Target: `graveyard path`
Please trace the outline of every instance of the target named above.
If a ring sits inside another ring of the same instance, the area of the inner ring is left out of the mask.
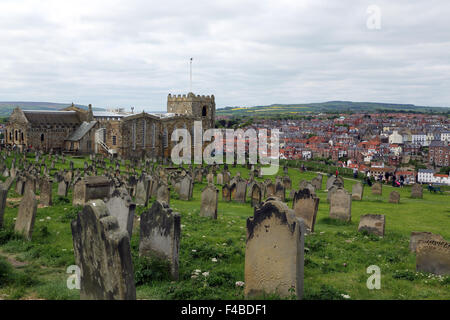
[[[19,261],[16,258],[17,256],[13,254],[7,253],[3,251],[0,248],[0,256],[4,257],[14,268],[20,268],[25,266],[29,264],[28,263]]]

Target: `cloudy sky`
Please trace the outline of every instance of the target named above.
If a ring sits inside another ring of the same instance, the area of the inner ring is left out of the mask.
[[[90,103],[99,107],[134,107],[138,112],[144,108],[149,111],[165,110],[167,93],[187,93],[189,89],[189,58],[193,57],[193,91],[197,94],[215,94],[217,107],[262,105],[276,103],[302,103],[341,100],[405,103],[436,106],[450,106],[450,1],[446,0],[338,0],[254,0],[165,1],[133,0],[63,0],[0,0],[0,101],[36,101]],[[376,5],[380,14],[375,10],[367,10],[372,5]]]

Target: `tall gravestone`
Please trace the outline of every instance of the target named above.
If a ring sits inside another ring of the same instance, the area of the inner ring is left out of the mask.
[[[283,184],[280,181],[276,183],[275,190],[275,196],[279,198],[280,200],[284,202],[285,200],[285,188]]]
[[[136,300],[136,293],[129,235],[127,231],[120,230],[119,224],[116,217],[110,215],[105,203],[101,200],[94,200],[87,203],[81,212],[79,212],[76,220],[72,221],[71,225],[75,258],[76,265],[81,269],[80,296],[82,300]]]
[[[239,179],[235,184],[235,191],[233,199],[234,201],[242,203],[245,203],[246,199],[247,187],[247,183],[244,181]],[[233,196],[233,192],[232,190],[232,194]]]
[[[132,234],[134,217],[136,205],[132,201],[132,200],[125,188],[118,188],[113,191],[111,196],[106,203],[106,206],[111,216],[113,216],[117,218],[120,230],[129,232],[128,233],[131,240]]]
[[[276,189],[275,186],[271,180],[266,186],[265,189],[265,197],[267,198],[275,196]]]
[[[136,194],[135,198],[136,202],[136,205],[146,207],[148,203],[150,188],[150,180],[144,179],[146,178],[142,175],[138,182],[137,181],[136,190]]]
[[[190,175],[186,175],[181,181],[180,186],[180,190],[179,195],[181,200],[183,200],[187,201],[192,199],[193,193],[193,180]]]
[[[296,192],[293,198],[293,209],[296,216],[303,219],[308,232],[314,232],[314,227],[318,210],[319,201],[320,199],[314,194],[310,192],[310,190],[305,188]]]
[[[141,256],[156,257],[166,260],[170,263],[170,272],[174,280],[177,280],[179,276],[179,255],[181,231],[181,219],[179,213],[174,213],[166,203],[157,200],[153,204],[150,210],[145,212],[141,215],[140,226],[140,234],[139,253]]]
[[[61,180],[58,184],[58,186],[57,195],[61,197],[67,197],[68,191],[68,184],[65,180]]]
[[[217,173],[216,181],[218,185],[223,185],[224,183],[223,175],[220,171],[219,173]]]
[[[170,189],[167,184],[163,183],[161,183],[158,188],[157,191],[156,200],[167,203],[167,205],[170,205]]]
[[[336,188],[338,189],[333,190],[330,197],[330,209],[329,214],[331,218],[338,219],[346,221],[351,221],[351,205],[352,203],[351,196],[345,189],[341,188]]]
[[[302,299],[303,289],[304,249],[304,239],[305,227],[302,219],[295,217],[294,212],[284,203],[275,198],[269,198],[259,208],[255,209],[254,216],[247,219],[247,235],[245,257],[245,296],[249,298],[275,293],[282,297],[288,297],[294,294],[298,299]]]
[[[31,240],[34,227],[36,214],[37,210],[37,202],[36,197],[32,189],[26,189],[23,197],[20,203],[17,217],[15,225],[15,231],[23,235],[27,240]]]
[[[251,197],[250,204],[251,202],[251,207],[259,207],[262,201],[262,194],[260,185],[258,183],[254,183],[251,190]]]
[[[222,188],[222,200],[226,202],[230,202],[231,200],[231,192],[230,188],[228,184],[225,184]]]
[[[211,184],[209,185],[203,189],[201,197],[201,201],[200,216],[206,217],[210,217],[214,219],[217,219],[218,197],[219,190]]]
[[[40,204],[44,206],[52,206],[52,180],[45,178],[42,181],[41,185],[40,196]]]

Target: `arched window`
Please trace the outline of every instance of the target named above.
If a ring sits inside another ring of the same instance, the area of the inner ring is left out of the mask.
[[[40,139],[42,143],[44,140],[44,133],[43,135],[42,133]]]
[[[18,140],[18,132],[19,131],[15,130],[15,140]]]
[[[207,107],[205,106],[203,106],[202,111],[202,116],[205,117],[207,116]]]

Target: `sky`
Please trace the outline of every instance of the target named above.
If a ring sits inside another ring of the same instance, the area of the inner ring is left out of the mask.
[[[0,101],[38,101],[87,104],[103,108],[134,107],[136,111],[165,111],[168,94],[186,94],[190,91],[189,58],[193,58],[193,75],[192,90],[195,94],[214,95],[217,107],[266,105],[276,103],[307,103],[337,100],[383,102],[450,107],[450,1],[446,0],[338,0],[254,0],[198,0],[194,1],[88,0],[0,0]]]

